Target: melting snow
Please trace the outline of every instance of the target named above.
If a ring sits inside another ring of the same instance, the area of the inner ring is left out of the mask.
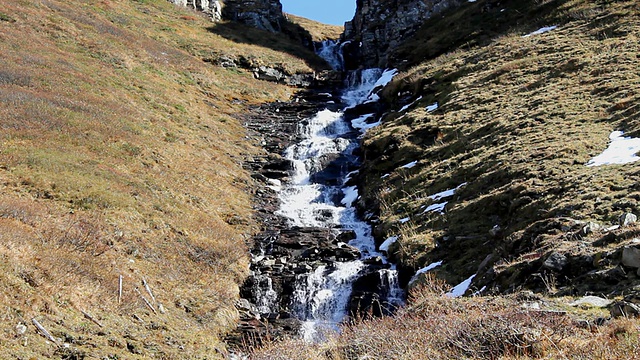
[[[416,161],[414,161],[405,165],[401,166],[401,168],[405,168],[407,169],[412,168],[416,166],[418,162]]]
[[[524,38],[545,33],[553,30],[557,28],[557,26],[553,25],[555,26],[543,27],[533,32],[522,36]]]
[[[398,236],[392,236],[388,238],[380,245],[379,250],[384,251],[388,251],[389,247],[398,240]]]
[[[428,212],[437,212],[442,214],[443,213],[445,208],[448,203],[446,202],[442,202],[444,203],[438,203],[429,205],[422,213],[423,214],[427,213]]]
[[[613,131],[609,137],[611,141],[608,148],[601,154],[591,159],[586,165],[589,166],[597,166],[615,164],[624,164],[634,162],[640,160],[640,158],[636,155],[640,150],[640,139],[636,138],[623,137],[623,131]]]
[[[437,261],[439,262],[435,262],[423,268],[418,270],[414,275],[409,282],[409,284],[413,283],[417,278],[420,274],[425,273],[437,267],[442,265],[443,261]]]
[[[382,74],[373,87],[374,89],[381,86],[386,86],[393,78],[398,72],[398,70],[396,69],[386,69]]]
[[[385,174],[381,176],[381,179],[384,179],[390,177],[390,174]]]
[[[436,201],[445,198],[453,196],[457,190],[466,185],[467,183],[465,182],[453,189],[449,189],[429,196],[429,198]]]
[[[367,123],[367,120],[375,115],[376,114],[366,114],[352,120],[351,123],[352,127],[359,130],[364,133],[367,130],[376,126],[380,125],[380,121],[373,123]]]
[[[399,111],[399,112],[403,112],[420,100],[422,99],[422,96],[419,96],[417,99],[410,103],[402,107]]]
[[[470,277],[454,287],[451,291],[446,294],[446,296],[453,297],[458,297],[463,296],[470,286],[472,281],[475,277],[476,276],[475,274]]]
[[[439,106],[438,102],[435,103],[426,107],[426,111],[429,112],[431,112],[437,110]]]
[[[398,221],[403,224],[411,220],[410,219],[409,217],[405,217],[407,218],[403,218]]]

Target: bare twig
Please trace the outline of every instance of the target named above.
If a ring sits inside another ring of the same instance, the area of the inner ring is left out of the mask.
[[[156,300],[148,284],[144,278],[142,278],[142,281],[143,285],[155,304]]]
[[[44,336],[50,341],[57,345],[58,345],[58,342],[35,318],[32,318],[32,322],[40,332],[43,336]]]
[[[144,302],[154,313],[155,314],[157,314],[157,312],[155,308],[153,306],[145,297],[141,295],[141,297]]]
[[[120,304],[122,299],[122,292],[123,280],[123,276],[121,275],[119,275],[118,299],[118,304]]]
[[[82,310],[80,310],[84,316],[86,318],[98,325],[100,327],[104,327],[101,323],[96,320],[96,319],[86,312]]]

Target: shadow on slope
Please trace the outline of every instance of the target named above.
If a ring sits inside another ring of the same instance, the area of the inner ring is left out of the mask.
[[[327,70],[331,69],[329,65],[313,51],[313,43],[311,34],[301,26],[287,21],[282,27],[282,33],[274,33],[250,27],[243,24],[232,22],[220,22],[208,28],[208,31],[215,34],[237,43],[256,45],[292,55],[303,60],[310,67],[316,71]]]
[[[407,65],[419,63],[427,59],[461,48],[468,48],[487,45],[497,38],[519,29],[526,33],[537,29],[543,26],[554,25],[562,20],[558,9],[571,0],[529,1],[507,0],[509,1],[487,0],[465,4],[459,7],[455,7],[443,13],[426,21],[420,30],[391,56],[391,63]]]

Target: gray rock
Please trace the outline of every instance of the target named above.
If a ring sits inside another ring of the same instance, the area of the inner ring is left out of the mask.
[[[27,329],[27,328],[24,324],[20,323],[15,327],[15,331],[17,335],[22,335],[26,333]]]
[[[222,12],[222,16],[229,20],[240,22],[253,27],[273,32],[277,32],[281,30],[281,26],[286,20],[282,11],[282,6],[279,0],[225,0]]]
[[[621,261],[624,266],[635,268],[640,268],[640,249],[635,247],[627,246],[623,248],[622,255],[622,259]]]
[[[600,231],[603,229],[603,226],[597,223],[593,222],[588,222],[587,224],[583,226],[582,231],[583,234],[586,235]]]
[[[275,82],[279,82],[285,78],[285,74],[282,72],[276,69],[264,66],[260,66],[260,67],[254,70],[254,75],[256,79],[264,80],[269,81]]]
[[[553,271],[560,272],[564,269],[568,262],[567,257],[562,254],[554,252],[544,261],[542,267]]]
[[[347,64],[349,68],[356,68],[359,64],[368,67],[382,67],[386,66],[389,54],[403,43],[403,41],[414,35],[426,20],[450,8],[468,2],[461,0],[398,0],[393,2],[380,0],[363,0],[357,2],[358,6],[354,18],[345,24],[344,40],[352,42],[345,48],[348,57],[353,57],[352,64]]]
[[[635,214],[631,213],[625,213],[619,217],[619,222],[620,226],[628,226],[636,223],[637,221],[637,217]]]
[[[177,5],[188,7],[201,11],[209,15],[213,21],[220,21],[222,14],[222,6],[219,0],[214,0],[167,0]]]
[[[585,296],[575,301],[570,303],[569,305],[574,307],[584,305],[589,305],[595,307],[603,308],[608,306],[613,302],[612,300],[608,300],[600,297],[594,296]]]

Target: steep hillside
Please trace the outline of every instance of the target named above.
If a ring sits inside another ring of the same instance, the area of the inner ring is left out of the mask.
[[[475,274],[476,289],[486,286],[498,292],[511,291],[523,286],[544,291],[551,284],[564,294],[623,293],[639,282],[634,269],[626,269],[618,276],[623,247],[634,243],[637,230],[635,224],[609,230],[625,213],[638,213],[638,169],[636,163],[588,167],[588,161],[606,149],[611,131],[620,130],[633,137],[640,131],[637,108],[639,89],[638,4],[631,2],[599,4],[583,1],[563,1],[516,9],[518,13],[537,15],[530,24],[497,26],[491,42],[478,37],[477,46],[464,46],[407,69],[386,90],[386,99],[395,109],[384,117],[383,125],[370,132],[364,142],[366,162],[364,171],[366,207],[379,206],[381,224],[376,228],[381,241],[392,236],[401,237],[389,252],[406,266],[417,269],[437,261],[445,262],[437,271],[454,285]],[[514,10],[506,3],[485,10],[490,2],[464,6],[449,16],[458,23],[482,21]],[[447,17],[428,21],[411,46],[414,52],[439,50],[423,34],[444,30]],[[456,188],[454,195],[436,200],[433,195]],[[446,204],[442,210],[426,211],[436,203]],[[523,36],[548,25],[548,32]],[[551,258],[563,259],[558,267],[546,261]],[[584,228],[590,221],[600,225],[598,229]],[[467,31],[453,33],[470,40]],[[449,44],[458,42],[451,33]],[[420,51],[417,43],[426,44]]]
[[[199,13],[180,8],[164,0],[102,1],[49,0],[25,2],[0,1],[0,249],[1,357],[18,359],[51,358],[80,359],[86,357],[105,359],[164,358],[216,358],[224,348],[219,336],[236,324],[237,314],[232,304],[249,266],[245,242],[256,228],[252,218],[251,199],[252,181],[241,165],[247,158],[261,153],[246,142],[245,129],[233,116],[254,104],[289,98],[293,88],[255,80],[252,71],[241,68],[276,67],[292,73],[311,73],[325,65],[310,52],[280,36],[224,22],[215,24]],[[47,329],[59,346],[41,336],[32,319]]]

